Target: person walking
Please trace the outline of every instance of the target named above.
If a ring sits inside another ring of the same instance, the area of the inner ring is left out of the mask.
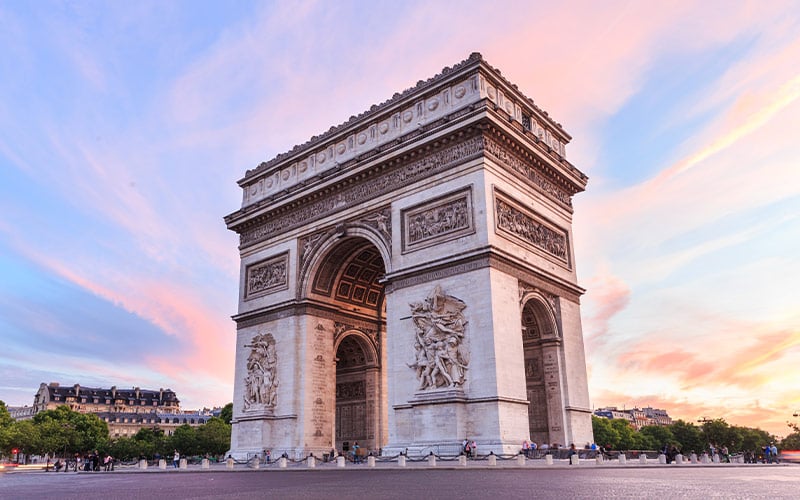
[[[173,461],[173,467],[175,468],[179,468],[180,454],[177,449],[174,450]]]

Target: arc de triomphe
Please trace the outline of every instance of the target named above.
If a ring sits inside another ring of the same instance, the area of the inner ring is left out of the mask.
[[[242,208],[224,218],[228,228],[240,234],[241,267],[239,297],[231,454],[240,458],[266,449],[299,457],[359,446],[388,454],[456,448],[466,437],[477,442],[480,453],[515,453],[524,441],[582,445],[593,438],[579,306],[582,289],[577,284],[572,239],[572,196],[584,190],[588,178],[566,160],[567,132],[479,55],[471,57],[246,173],[239,183],[243,191]]]

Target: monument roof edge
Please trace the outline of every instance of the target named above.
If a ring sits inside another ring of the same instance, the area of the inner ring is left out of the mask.
[[[332,127],[326,132],[312,137],[304,143],[296,145],[289,151],[282,153],[252,169],[247,170],[243,178],[239,179],[239,185],[243,186],[254,177],[260,175],[273,168],[290,161],[295,157],[312,148],[323,143],[344,132],[355,125],[378,115],[401,103],[416,94],[427,91],[439,84],[456,76],[478,68],[483,68],[505,86],[517,93],[540,117],[552,126],[569,141],[572,137],[566,132],[561,124],[550,118],[548,113],[537,106],[532,99],[522,93],[516,85],[504,77],[501,71],[487,62],[479,52],[472,52],[468,58],[452,66],[447,66],[434,76],[426,80],[419,80],[415,86],[396,93],[392,97],[381,103],[372,105],[369,109],[357,115],[351,116],[347,121]]]

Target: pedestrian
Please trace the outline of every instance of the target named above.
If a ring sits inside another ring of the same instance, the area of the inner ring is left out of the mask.
[[[522,453],[526,458],[530,458],[530,445],[528,441],[524,440],[522,444]]]
[[[473,440],[470,445],[471,449],[471,453],[473,458],[477,458],[477,445],[476,441]]]
[[[180,454],[177,449],[174,450],[173,461],[173,467],[175,468],[179,468]]]

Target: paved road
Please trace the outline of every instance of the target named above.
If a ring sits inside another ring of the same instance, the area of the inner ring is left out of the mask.
[[[30,499],[112,499],[249,499],[267,498],[288,499],[336,499],[345,498],[408,499],[552,498],[557,499],[604,498],[669,499],[691,498],[770,499],[800,499],[800,466],[749,466],[737,467],[692,467],[504,469],[374,469],[354,468],[339,470],[270,470],[202,471],[184,470],[101,473],[71,473],[17,472],[0,474],[0,496],[3,500]]]

